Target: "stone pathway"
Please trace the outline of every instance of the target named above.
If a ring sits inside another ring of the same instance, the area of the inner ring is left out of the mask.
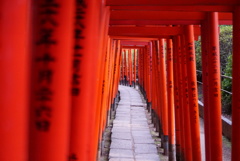
[[[147,121],[145,107],[146,105],[141,97],[141,96],[137,90],[133,88],[124,86],[119,86],[120,96],[121,96],[121,100],[116,111],[116,117],[113,123],[112,134],[109,158],[110,158],[110,161],[158,161],[160,160],[154,140],[151,135],[148,123]]]

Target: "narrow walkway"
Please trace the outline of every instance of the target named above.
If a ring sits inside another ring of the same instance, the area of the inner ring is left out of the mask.
[[[138,91],[136,89],[124,86],[119,86],[119,88],[121,99],[118,106],[116,113],[116,117],[113,123],[112,134],[109,158],[110,158],[110,161],[158,161],[160,160],[154,140],[151,135],[146,116],[145,106],[146,106]]]

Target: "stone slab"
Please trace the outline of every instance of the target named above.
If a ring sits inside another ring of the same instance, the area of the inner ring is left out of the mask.
[[[135,161],[160,161],[160,159],[159,155],[155,154],[138,154],[134,157],[136,158]]]
[[[118,149],[110,149],[109,157],[112,158],[134,158],[133,153],[133,151],[132,150]]]
[[[123,149],[128,150],[129,148],[129,150],[133,149],[133,144],[132,140],[118,139],[112,139],[111,145],[110,148],[113,149],[111,148],[118,149]]]
[[[108,161],[136,161],[132,158],[110,158],[110,160]]]
[[[135,154],[157,154],[157,152],[156,145],[154,144],[134,144],[135,150]]]
[[[114,139],[120,139],[131,140],[132,138],[130,131],[129,133],[120,132],[116,132],[111,134],[113,135],[111,137]]]

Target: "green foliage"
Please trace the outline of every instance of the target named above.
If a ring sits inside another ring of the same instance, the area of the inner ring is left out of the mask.
[[[197,70],[201,70],[202,71],[201,56],[201,40],[200,39],[197,41],[195,41],[195,46],[196,60],[196,68]]]
[[[225,92],[222,92],[222,112],[227,114],[231,114],[231,103],[232,95],[229,94]],[[231,78],[232,74],[232,55],[229,55],[227,61],[226,67],[224,72],[225,74],[223,75],[227,76],[230,76]],[[232,91],[232,80],[228,78],[224,78],[222,82],[222,89],[223,89],[230,92]]]
[[[219,39],[220,43],[220,51],[221,69],[221,74],[227,76],[232,76],[232,26],[228,25],[224,25],[220,26],[220,35]],[[222,94],[222,112],[227,114],[231,114],[231,98],[232,98],[231,94],[229,94],[223,91]],[[224,78],[222,81],[222,89],[227,91],[231,92],[232,84],[232,80],[228,78]]]
[[[221,68],[221,72],[224,76],[225,74],[226,69],[225,71],[225,69],[227,65],[228,61],[228,56],[232,54],[232,26],[230,25],[221,25],[220,28],[220,34],[219,38],[220,46],[220,52]]]

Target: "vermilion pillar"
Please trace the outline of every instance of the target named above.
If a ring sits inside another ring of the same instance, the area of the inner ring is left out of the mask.
[[[29,61],[30,55],[28,47],[29,37],[29,10],[30,0],[22,0],[21,2],[14,0],[12,1],[0,1],[0,44],[0,56],[1,54],[0,63],[0,87],[1,91],[0,100],[0,110],[1,108],[0,117],[0,160],[5,161],[27,161],[28,130],[28,111],[29,83],[29,69],[30,65]]]
[[[183,147],[181,141],[181,133],[183,129],[182,130],[181,123],[179,122],[183,121],[180,119],[180,96],[180,77],[179,62],[178,55],[180,51],[179,49],[180,47],[180,42],[178,39],[178,37],[174,37],[173,42],[173,62],[174,80],[174,101],[175,119],[175,126],[176,144],[176,160],[178,161],[180,160],[181,152],[181,148]]]
[[[126,86],[127,84],[127,74],[128,76],[127,71],[127,54],[126,50],[122,50],[124,51],[122,52],[124,56],[124,60],[123,58],[124,64],[124,82]]]
[[[200,136],[200,131],[199,118],[198,99],[197,85],[196,74],[196,63],[195,54],[194,35],[194,30],[193,25],[188,25],[185,27],[186,45],[186,57],[188,81],[189,97],[189,110],[191,130],[192,148],[192,156],[194,159],[194,161],[201,161],[201,155]]]
[[[98,73],[100,73],[99,79],[97,80],[98,84],[98,93],[97,91],[98,99],[97,103],[98,105],[97,112],[94,117],[96,117],[95,136],[95,138],[97,141],[93,141],[99,145],[99,149],[93,149],[101,151],[100,150],[102,146],[101,142],[102,140],[103,124],[102,126],[103,118],[103,113],[105,112],[103,107],[102,105],[103,87],[104,70],[105,64],[105,55],[107,50],[108,36],[108,28],[110,12],[109,7],[102,7],[102,12],[101,20],[102,18],[100,29],[100,40],[99,38],[100,46],[100,50],[99,48],[100,56],[98,66]],[[100,143],[98,144],[98,139]],[[101,106],[101,108],[98,107]],[[97,132],[97,136],[96,134]]]
[[[240,78],[239,74],[240,68],[240,61],[239,63],[240,57],[239,53],[240,51],[240,44],[239,46],[240,38],[240,23],[239,25],[240,19],[240,7],[238,6],[237,6],[234,11],[233,14],[233,69],[232,67],[233,72],[232,77],[233,77],[232,84],[232,129],[232,161],[240,160],[240,142],[239,138],[240,134],[240,101],[239,103],[240,97],[240,85],[239,87]]]
[[[132,72],[132,49],[130,49],[128,50],[128,54],[129,68],[129,83],[131,87],[132,85],[132,79],[133,81],[132,77],[133,73]]]
[[[161,137],[164,150],[164,154],[167,155],[168,153],[168,109],[167,94],[166,92],[167,90],[166,70],[165,62],[164,49],[164,39],[160,39],[159,41],[160,53],[160,62],[159,60],[160,66],[160,74],[161,84],[162,95],[161,93],[162,99],[161,97],[162,103],[162,108],[161,112],[162,116],[162,125],[163,133]]]
[[[192,154],[191,135],[191,128],[190,124],[189,99],[188,77],[187,68],[187,61],[186,56],[187,58],[186,51],[186,46],[185,37],[183,36],[181,36],[181,45],[182,49],[181,62],[182,83],[182,87],[181,92],[183,97],[182,98],[182,112],[183,116],[184,132],[183,131],[184,138],[183,136],[184,142],[184,158],[186,161],[190,161],[194,158],[192,158]]]
[[[222,134],[221,113],[221,95],[220,88],[221,84],[220,75],[220,59],[219,44],[219,40],[218,19],[218,13],[214,12],[210,12],[212,13],[208,13],[209,22],[208,23],[209,33],[208,31],[210,43],[209,44],[209,53],[210,53],[208,57],[209,59],[209,77],[208,82],[209,86],[208,97],[210,101],[209,102],[209,113],[210,117],[209,119],[210,123],[209,125],[210,137],[209,142],[210,140],[210,153],[211,151],[210,157],[212,161],[221,161],[222,159]]]
[[[69,154],[69,142],[70,120],[70,96],[80,94],[81,88],[72,89],[72,93],[70,93],[72,83],[80,83],[80,75],[76,74],[73,81],[71,82],[72,74],[71,70],[72,64],[73,43],[74,19],[73,19],[75,11],[75,1],[70,0],[68,1],[32,1],[32,24],[31,43],[32,65],[32,82],[30,118],[30,132],[29,157],[29,161],[50,161],[54,160],[63,161],[67,161]],[[81,57],[81,53],[76,53],[76,57]],[[75,70],[80,69],[79,62]],[[77,155],[78,153],[74,151],[73,155]],[[82,4],[83,10],[86,6]],[[84,35],[77,35],[81,37]]]
[[[209,146],[210,142],[209,137],[210,139],[209,126],[210,122],[209,119],[210,115],[209,114],[209,108],[208,87],[209,89],[208,80],[208,68],[209,64],[208,61],[209,49],[208,44],[209,46],[208,31],[207,20],[205,20],[202,22],[201,29],[201,43],[202,61],[202,76],[203,88],[204,106],[204,123],[205,149],[205,155],[206,161],[210,161],[210,148]]]
[[[186,153],[185,152],[186,148],[184,147],[186,146],[185,141],[186,137],[185,136],[185,128],[186,126],[184,120],[185,120],[184,111],[184,97],[181,96],[184,96],[183,92],[184,88],[183,79],[182,69],[182,65],[183,61],[182,62],[183,51],[183,47],[181,45],[181,36],[177,36],[176,40],[177,50],[177,69],[179,69],[175,72],[178,72],[178,78],[179,96],[179,110],[180,128],[181,126],[180,135],[180,144],[181,142],[180,151],[180,156],[179,154],[180,159],[184,160],[185,157],[184,157]]]
[[[169,160],[174,160],[174,156],[175,140],[175,127],[174,116],[175,118],[174,109],[174,88],[173,71],[173,46],[172,39],[167,39],[167,87],[168,105],[168,127],[169,145]]]
[[[73,57],[72,86],[72,110],[70,143],[69,160],[73,160],[76,158],[79,160],[93,160],[97,157],[96,150],[97,146],[96,141],[96,127],[98,127],[97,122],[95,117],[97,110],[98,106],[98,88],[100,76],[99,70],[98,66],[100,62],[101,54],[99,46],[100,41],[94,37],[100,36],[99,30],[100,26],[98,19],[98,14],[100,14],[100,2],[92,1],[76,1],[75,15],[75,36],[74,53]]]
[[[134,83],[134,87],[136,87],[136,79],[137,75],[136,73],[137,59],[137,51],[139,50],[135,49],[134,50],[134,54],[133,59],[134,57],[134,62],[133,65],[134,63],[133,68],[134,73],[133,71],[134,75],[134,80],[133,78]]]

